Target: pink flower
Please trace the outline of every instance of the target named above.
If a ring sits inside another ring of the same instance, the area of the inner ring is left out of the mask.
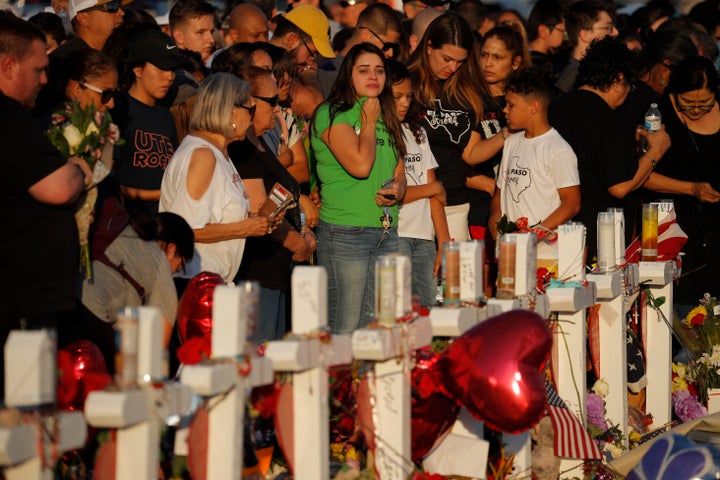
[[[598,394],[587,392],[586,397],[587,421],[594,426],[604,432],[607,428],[605,417],[605,409],[604,400]]]
[[[672,401],[675,412],[682,422],[686,422],[706,416],[708,413],[707,409],[687,390],[678,390],[672,394]]]
[[[107,139],[109,142],[113,144],[117,142],[120,137],[120,133],[119,129],[116,124],[112,123],[110,123],[108,127],[107,135]]]

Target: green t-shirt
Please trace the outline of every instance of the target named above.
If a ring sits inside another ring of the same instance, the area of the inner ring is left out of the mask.
[[[382,227],[381,218],[384,210],[375,203],[375,197],[382,184],[393,176],[398,159],[390,143],[389,134],[381,117],[376,124],[376,136],[377,146],[375,162],[368,177],[362,180],[349,174],[336,159],[331,151],[321,137],[322,133],[329,127],[329,103],[324,103],[317,110],[311,137],[311,144],[317,163],[317,174],[321,183],[322,206],[320,210],[320,218],[325,222],[338,225],[370,227]],[[333,124],[349,124],[359,134],[361,123],[361,110],[366,97],[361,97],[350,110],[340,113],[333,119]],[[391,207],[392,225],[396,227],[398,218],[398,206]]]

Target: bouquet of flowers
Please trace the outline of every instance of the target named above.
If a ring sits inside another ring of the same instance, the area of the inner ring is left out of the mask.
[[[85,161],[93,172],[92,184],[88,189],[83,205],[76,213],[76,222],[78,226],[80,241],[80,252],[81,270],[87,278],[92,278],[89,245],[89,230],[91,213],[94,209],[97,198],[96,184],[103,180],[110,172],[112,165],[112,146],[123,144],[118,127],[113,123],[109,113],[97,111],[93,104],[83,108],[76,100],[66,104],[65,109],[54,113],[51,120],[51,126],[47,132],[48,138],[66,159],[73,156],[78,157]]]
[[[604,450],[611,459],[619,457],[623,453],[624,449],[623,441],[624,437],[618,425],[612,425],[606,418],[605,398],[609,392],[609,385],[602,379],[598,379],[595,383],[590,391],[586,393],[587,427],[588,432],[600,449]]]
[[[706,403],[709,389],[720,388],[720,306],[717,299],[706,293],[697,306],[690,311],[684,319],[674,318],[673,328],[691,358],[684,362],[673,363],[673,403],[676,413],[681,420],[686,421],[708,413],[702,405]]]

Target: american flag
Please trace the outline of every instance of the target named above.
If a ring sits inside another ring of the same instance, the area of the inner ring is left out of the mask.
[[[546,387],[548,403],[548,411],[554,430],[554,454],[558,457],[578,459],[602,459],[603,456],[599,448],[581,423],[569,409],[565,403],[559,396],[551,383],[546,381]]]

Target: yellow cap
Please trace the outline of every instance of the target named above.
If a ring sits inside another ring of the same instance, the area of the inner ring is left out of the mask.
[[[334,58],[335,54],[330,43],[330,27],[328,19],[324,13],[319,9],[310,5],[301,5],[293,8],[290,12],[286,13],[284,17],[312,38],[313,43],[322,56],[328,58]]]

